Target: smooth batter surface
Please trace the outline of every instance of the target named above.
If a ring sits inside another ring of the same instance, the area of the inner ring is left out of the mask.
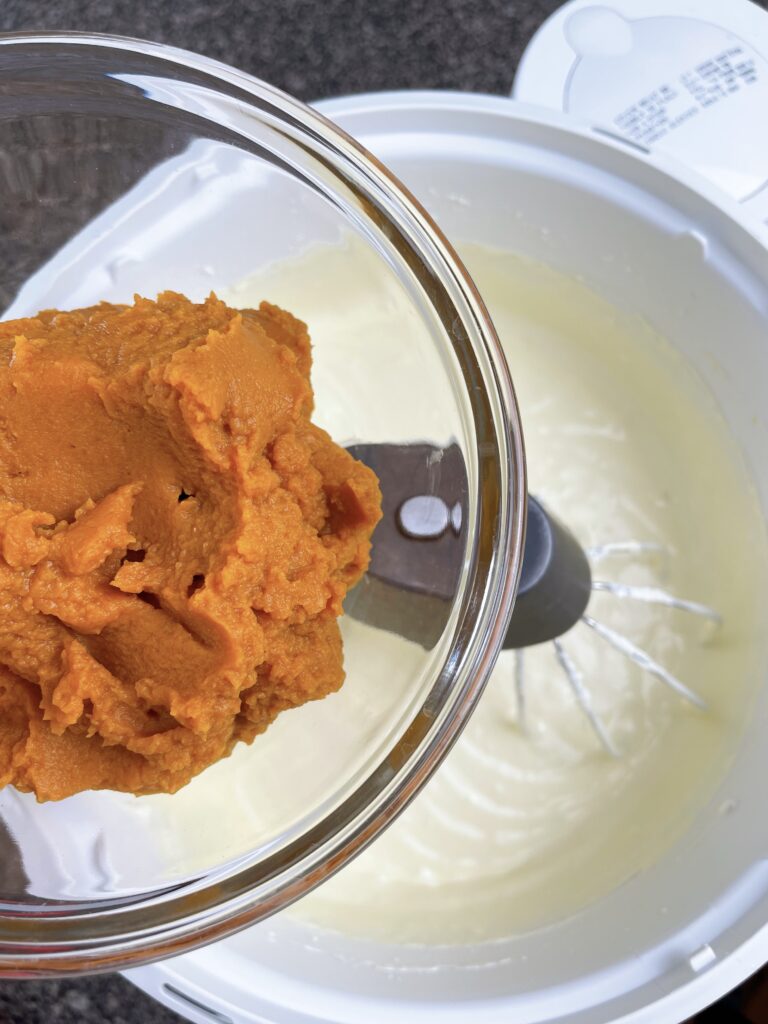
[[[48,801],[88,789],[106,788],[138,793],[173,792],[241,740],[250,741],[282,711],[338,689],[344,677],[338,618],[343,597],[364,571],[380,500],[375,476],[311,423],[310,348],[305,325],[268,303],[238,314],[214,297],[197,305],[172,292],[154,302],[139,298],[132,307],[105,305],[64,314],[53,311],[0,325],[0,781]]]
[[[745,469],[724,422],[704,389],[668,343],[598,298],[581,284],[512,255],[469,247],[461,250],[499,329],[520,399],[531,486],[587,546],[630,539],[660,543],[666,552],[637,558],[616,557],[597,564],[596,578],[659,586],[712,605],[722,613],[725,623],[718,632],[682,613],[595,594],[590,613],[642,645],[709,702],[707,714],[690,707],[581,626],[565,637],[564,646],[582,670],[595,708],[623,757],[606,756],[578,708],[549,645],[526,652],[528,737],[519,728],[513,681],[513,654],[503,653],[485,696],[454,750],[423,793],[395,824],[351,865],[287,912],[313,925],[390,942],[464,943],[509,936],[561,919],[604,895],[663,855],[705,802],[731,762],[766,661],[761,637],[767,563],[764,525]],[[311,321],[323,361],[345,345],[345,330],[328,298],[337,269],[332,252],[322,252],[237,289],[238,303],[267,292]],[[390,681],[414,671],[420,649],[346,617],[347,636]],[[411,423],[423,385],[398,364],[377,369],[384,387],[398,388],[401,401],[377,436],[422,437],[423,425]],[[332,374],[319,362],[315,380],[319,408],[333,432]],[[360,307],[369,309],[362,270],[352,283]]]

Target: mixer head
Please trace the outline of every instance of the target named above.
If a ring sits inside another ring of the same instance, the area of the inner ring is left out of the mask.
[[[463,512],[469,487],[463,456],[456,444],[444,449],[424,444],[372,444],[349,446],[349,452],[376,471],[383,492],[383,519],[376,531],[368,576],[350,596],[345,609],[355,618],[414,640],[412,622],[420,622],[419,639],[442,633],[460,575],[467,525]],[[526,648],[551,642],[564,679],[603,749],[614,758],[621,755],[593,706],[589,689],[579,666],[569,652],[565,637],[579,622],[616,651],[699,710],[707,710],[703,698],[632,640],[589,614],[589,606],[594,593],[607,593],[618,600],[658,605],[718,624],[721,616],[707,605],[679,597],[661,588],[593,578],[595,567],[610,558],[656,558],[670,553],[661,544],[632,540],[609,542],[584,550],[568,529],[533,496],[527,496],[527,526],[524,556],[516,604],[502,647],[515,650],[514,688],[519,728],[528,729],[526,709]],[[434,628],[424,634],[424,619],[431,620]]]

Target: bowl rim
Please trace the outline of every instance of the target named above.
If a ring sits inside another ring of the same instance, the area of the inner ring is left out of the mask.
[[[151,58],[167,69],[182,67],[204,78],[209,86],[268,107],[271,115],[289,124],[306,146],[308,138],[325,157],[333,156],[339,177],[344,167],[363,196],[386,199],[395,218],[389,225],[404,248],[420,257],[421,269],[444,305],[439,314],[453,347],[479,376],[480,385],[467,390],[472,412],[478,474],[477,529],[468,542],[468,580],[452,627],[451,648],[430,694],[442,689],[430,706],[429,696],[383,762],[322,823],[337,822],[323,839],[310,844],[310,855],[299,853],[294,840],[267,870],[242,858],[199,879],[131,900],[58,905],[0,903],[0,974],[32,976],[116,970],[172,956],[221,938],[284,908],[341,868],[394,819],[425,784],[460,733],[483,690],[499,652],[511,614],[520,573],[525,532],[526,469],[521,422],[510,374],[490,316],[475,286],[449,242],[413,195],[372,155],[319,112],[261,80],[215,60],[162,44],[117,36],[71,32],[25,32],[0,36],[0,61],[9,48],[36,47],[69,56],[71,47],[97,48]],[[378,789],[371,782],[388,764],[385,784]],[[390,759],[399,752],[398,767],[393,769]]]

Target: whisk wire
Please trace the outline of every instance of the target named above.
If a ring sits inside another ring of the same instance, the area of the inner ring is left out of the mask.
[[[612,756],[618,758],[620,755],[610,738],[603,724],[593,709],[589,692],[583,681],[583,675],[560,641],[556,638],[553,642],[557,658],[577,701],[604,749]]]
[[[643,650],[621,634],[585,614],[582,618],[582,622],[590,628],[616,650],[627,657],[642,669],[650,673],[690,703],[702,710],[706,710],[706,702],[697,694]]]
[[[589,560],[594,564],[608,557],[616,555],[623,556],[630,556],[648,554],[658,554],[667,555],[671,553],[668,546],[656,542],[628,540],[630,541],[609,542],[586,548],[585,552]]]
[[[660,605],[680,610],[703,617],[715,623],[721,623],[721,616],[711,608],[701,603],[680,598],[660,588],[650,586],[630,585],[612,581],[594,580],[591,587],[595,591],[607,592],[616,597]]]
[[[523,734],[527,734],[528,728],[526,714],[525,691],[525,675],[524,670],[525,666],[523,649],[515,650],[514,679],[517,713],[517,724]]]

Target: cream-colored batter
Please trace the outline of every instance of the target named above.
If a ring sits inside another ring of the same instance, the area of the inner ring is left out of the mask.
[[[591,612],[640,643],[709,701],[710,711],[703,715],[631,666],[580,626],[564,643],[583,670],[596,707],[624,758],[605,756],[576,706],[550,648],[527,651],[529,738],[522,736],[516,721],[512,654],[504,653],[477,711],[444,766],[404,815],[356,861],[286,913],[313,926],[394,942],[464,943],[516,934],[558,920],[595,901],[664,854],[705,803],[732,760],[767,659],[758,618],[765,605],[767,554],[761,514],[738,453],[706,392],[669,344],[597,298],[581,284],[510,255],[466,247],[462,252],[492,310],[518,388],[527,445],[531,486],[587,545],[630,538],[663,542],[674,550],[668,559],[614,560],[599,565],[599,577],[657,584],[719,608],[726,624],[707,644],[702,623],[679,613],[596,596]],[[285,714],[250,748],[241,747],[174,794],[135,798],[119,793],[83,793],[61,804],[31,805],[32,797],[5,789],[2,812],[20,834],[32,831],[39,838],[25,847],[25,868],[40,896],[84,896],[145,887],[147,878],[189,878],[302,825],[308,810],[335,799],[379,758],[432,677],[430,654],[413,643],[344,616],[341,620],[348,682],[337,694]],[[265,294],[309,322],[313,339],[316,421],[342,442],[428,440],[444,445],[454,405],[445,368],[397,289],[368,251],[327,248],[255,277],[223,296],[232,306],[254,306]],[[392,404],[369,399],[372,379]],[[337,281],[344,277],[347,301],[340,316]]]
[[[745,468],[711,399],[668,343],[608,305],[579,283],[512,255],[465,246],[462,253],[490,308],[507,354],[520,401],[528,454],[530,486],[587,545],[631,539],[659,542],[670,549],[669,557],[613,558],[598,565],[597,578],[658,585],[716,607],[725,624],[713,637],[702,622],[677,612],[596,595],[589,612],[644,647],[699,693],[710,705],[707,714],[691,708],[580,625],[563,642],[584,673],[595,706],[622,757],[606,756],[577,708],[549,645],[526,652],[529,736],[517,726],[512,653],[503,653],[483,700],[453,752],[418,799],[367,852],[289,912],[316,925],[395,942],[464,943],[508,935],[558,920],[595,900],[660,857],[704,804],[734,753],[765,655],[758,620],[768,561],[762,520]],[[339,344],[337,310],[330,308],[336,269],[332,251],[241,286],[228,297],[232,303],[252,303],[266,293],[310,322],[317,355],[318,418],[333,431],[333,400],[324,402],[323,350]],[[388,678],[408,669],[419,649],[347,619],[344,626],[371,664],[388,651]],[[403,376],[389,439],[430,436],[419,432],[419,380]],[[353,338],[354,322],[342,333]]]

